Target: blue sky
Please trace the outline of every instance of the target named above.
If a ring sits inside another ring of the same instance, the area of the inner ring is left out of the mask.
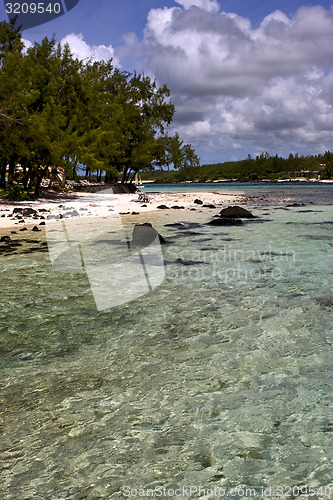
[[[265,151],[271,154],[289,155],[289,153],[314,154],[333,148],[333,9],[331,1],[305,2],[298,0],[268,0],[261,2],[242,0],[105,0],[81,0],[71,11],[55,20],[22,32],[27,44],[55,35],[57,41],[68,42],[76,56],[81,58],[92,56],[97,59],[113,57],[115,64],[125,70],[137,69],[168,85],[177,110],[170,132],[179,131],[181,138],[195,147],[202,163],[239,159]],[[0,19],[6,19],[3,9]]]

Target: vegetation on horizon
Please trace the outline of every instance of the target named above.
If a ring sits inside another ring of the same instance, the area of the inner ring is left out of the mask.
[[[148,179],[158,182],[183,182],[187,181],[202,182],[221,180],[250,181],[287,179],[294,176],[296,172],[300,178],[302,171],[316,172],[319,165],[327,165],[319,171],[320,179],[329,179],[333,178],[333,153],[327,151],[323,154],[308,156],[302,156],[290,154],[288,158],[282,158],[277,155],[271,156],[267,153],[263,153],[254,158],[249,155],[247,159],[239,161],[203,165],[195,168],[188,166],[182,168],[177,171],[169,171],[157,170],[154,172],[146,173],[142,176],[143,180]]]
[[[170,138],[165,131],[172,120],[175,110],[169,98],[170,92],[166,85],[160,86],[143,74],[131,74],[114,67],[111,60],[104,62],[81,61],[73,57],[68,44],[63,48],[52,39],[44,38],[40,44],[36,43],[25,51],[22,43],[20,29],[15,28],[15,20],[9,23],[0,21],[0,186],[3,195],[15,196],[15,185],[23,186],[16,189],[18,196],[23,197],[22,191],[38,193],[43,178],[55,178],[59,172],[68,178],[76,180],[77,174],[82,169],[86,171],[87,179],[93,172],[98,180],[113,181],[132,182],[136,173],[162,166],[177,168],[199,165],[199,161],[191,145],[182,143],[178,134]]]

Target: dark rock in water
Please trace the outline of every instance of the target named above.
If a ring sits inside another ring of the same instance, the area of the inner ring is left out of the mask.
[[[41,208],[40,207],[39,212],[45,212],[43,213],[47,212],[51,212],[50,211],[49,209]]]
[[[286,207],[298,207],[305,206],[305,204],[303,203],[294,203],[286,205]]]
[[[220,218],[215,218],[208,222],[207,225],[218,226],[227,226],[242,225],[243,223],[243,221],[239,219],[228,218],[218,217]]]
[[[19,230],[21,231],[27,231],[27,229],[28,228],[24,227]]]
[[[42,231],[36,226],[35,225],[32,229],[32,231],[38,232],[36,231]]]
[[[8,236],[1,236],[0,241],[3,242],[7,242],[11,241],[11,238]]]
[[[0,216],[3,218],[7,216],[4,214]]]
[[[148,205],[145,204],[141,205],[141,207],[148,207],[146,206]]]
[[[142,224],[135,224],[132,235],[132,240],[131,245],[136,246],[148,246],[156,240],[156,237],[158,237],[161,244],[165,244],[166,240],[154,229],[150,223],[144,223]]]
[[[63,216],[61,213],[59,217],[59,215],[49,215],[47,216],[47,220],[58,220],[63,218]]]
[[[203,203],[203,201],[199,199],[195,199],[193,203],[202,205]]]
[[[216,207],[216,206],[212,204],[204,204],[203,207],[213,209],[217,208]]]
[[[165,205],[162,204],[162,205],[157,206],[157,209],[169,209],[169,207]]]
[[[29,207],[17,207],[13,210],[12,214],[19,214],[24,217],[28,217],[35,216],[37,215],[37,211]]]
[[[66,211],[65,216],[66,217],[79,217],[79,212],[74,209],[71,211]],[[60,217],[61,219],[61,214]]]
[[[175,209],[183,209],[186,207],[182,206],[173,206],[170,208]]]
[[[183,228],[185,227],[184,224],[180,223],[170,223],[163,225],[166,227],[170,227]]]
[[[180,236],[183,237],[193,236],[197,236],[204,235],[204,233],[196,232],[197,231],[185,230],[181,230]]]
[[[46,224],[45,221],[42,221],[42,223],[41,221],[39,225],[41,226]]]
[[[184,222],[186,223],[183,223],[187,225],[184,225],[184,229],[193,229],[202,227],[202,224],[195,222]]]
[[[197,261],[189,259],[183,259],[179,258],[175,260],[174,263],[179,264],[181,264],[185,266],[196,265],[201,264],[205,264],[205,262],[203,261]]]
[[[253,218],[255,217],[252,213],[245,209],[241,207],[237,206],[231,206],[229,207],[221,210],[220,212],[220,216],[226,218],[233,218],[231,219],[240,218]]]
[[[130,215],[139,215],[139,212],[132,211],[132,214]]]
[[[327,307],[333,307],[333,299],[331,298],[316,298],[315,301],[322,306]]]
[[[196,211],[196,209],[195,208],[191,208],[190,211]]]

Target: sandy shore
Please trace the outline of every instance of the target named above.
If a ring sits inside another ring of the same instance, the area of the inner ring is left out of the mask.
[[[5,235],[9,229],[21,229],[22,227],[41,226],[60,218],[79,217],[83,218],[92,217],[106,217],[116,213],[131,216],[157,211],[163,211],[172,220],[176,212],[183,212],[198,210],[209,210],[208,205],[213,205],[217,208],[234,204],[246,203],[246,197],[241,194],[223,194],[213,192],[209,193],[149,193],[144,195],[149,197],[147,201],[140,201],[138,194],[109,194],[93,193],[53,194],[46,198],[41,198],[36,201],[22,202],[11,202],[4,200],[0,200],[0,234]],[[22,213],[21,209],[31,208],[30,214],[27,209]],[[163,205],[168,208],[157,208]],[[195,201],[200,199],[201,205]]]

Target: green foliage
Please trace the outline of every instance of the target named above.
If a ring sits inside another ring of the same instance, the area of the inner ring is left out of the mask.
[[[279,179],[287,179],[294,176],[295,171],[317,171],[319,165],[323,164],[327,165],[325,169],[318,172],[322,179],[333,178],[333,154],[328,151],[323,155],[307,156],[289,155],[288,160],[277,155],[271,156],[266,153],[259,155],[253,160],[249,155],[247,159],[235,162],[229,162],[197,166],[185,165],[177,171],[174,170],[167,172],[156,171],[151,173],[146,173],[142,175],[143,180],[150,179],[156,182],[180,182],[189,181],[202,182],[218,180],[231,180],[249,182],[253,182],[265,179],[271,181],[275,181]],[[319,175],[314,173],[313,177]]]
[[[78,168],[86,167],[87,176],[94,172],[99,180],[103,171],[108,181],[121,178],[123,182],[132,180],[136,172],[150,170],[159,163],[162,167],[166,152],[161,150],[167,126],[171,123],[175,109],[169,100],[170,92],[166,86],[158,87],[155,81],[142,74],[131,74],[114,68],[111,60],[107,62],[83,62],[73,57],[68,46],[63,48],[52,39],[44,38],[41,43],[36,43],[24,53],[20,34],[13,24],[2,22],[0,29],[0,186],[11,185],[17,180],[17,165],[21,165],[21,181],[26,191],[33,187],[37,196],[42,179],[60,170],[70,178],[75,178]],[[188,151],[187,158],[193,160],[195,153]]]
[[[31,200],[31,198],[28,193],[24,190],[22,186],[13,184],[15,185],[10,185],[8,186],[4,189],[0,189],[0,198],[6,199],[10,201],[27,201]]]

